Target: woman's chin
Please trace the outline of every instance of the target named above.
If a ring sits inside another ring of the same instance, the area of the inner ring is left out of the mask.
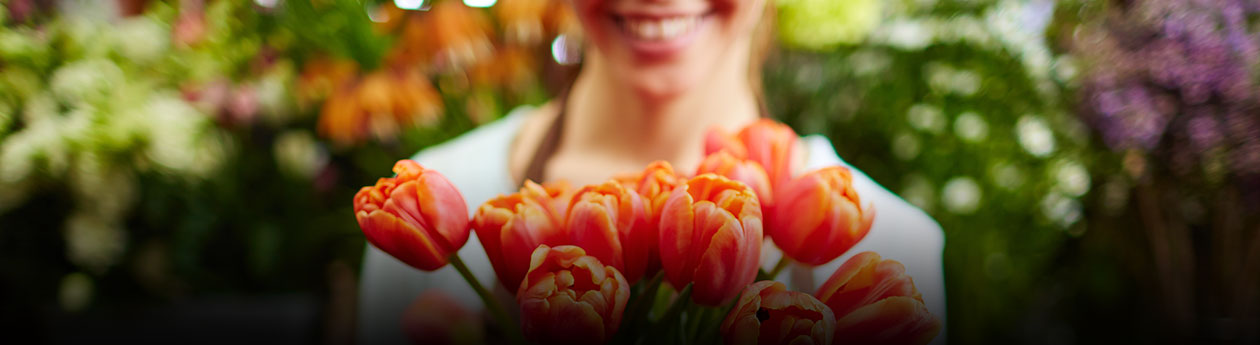
[[[693,89],[697,83],[695,79],[689,76],[672,73],[647,73],[630,76],[632,79],[629,84],[637,96],[644,101],[666,101],[675,99],[687,93]]]

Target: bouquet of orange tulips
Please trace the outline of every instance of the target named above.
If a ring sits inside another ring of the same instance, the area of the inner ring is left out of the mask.
[[[809,266],[819,266],[841,256],[869,233],[875,214],[872,204],[863,204],[847,167],[829,167],[792,176],[792,162],[798,135],[785,125],[764,119],[735,133],[712,130],[704,143],[707,155],[693,176],[677,173],[667,162],[655,162],[641,172],[619,176],[605,182],[576,189],[563,182],[527,183],[515,194],[499,196],[482,204],[470,219],[462,194],[439,173],[405,159],[394,166],[397,175],[360,190],[354,201],[357,221],[371,245],[418,269],[432,271],[451,263],[478,293],[509,343],[644,344],[671,343],[700,344],[837,344],[846,343],[923,344],[932,340],[940,331],[940,320],[929,312],[902,264],[865,251],[849,259],[816,291],[792,291],[783,283],[772,280],[790,261]],[[519,319],[515,319],[466,268],[457,253],[471,233],[475,232],[502,286],[515,293]],[[783,252],[783,260],[768,271],[762,269],[761,250],[767,237]]]

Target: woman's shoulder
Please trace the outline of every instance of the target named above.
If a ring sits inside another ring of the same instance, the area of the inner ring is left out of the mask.
[[[479,203],[515,188],[509,170],[509,154],[513,149],[515,137],[534,107],[523,106],[517,108],[502,118],[474,129],[446,142],[426,148],[415,154],[412,158],[426,168],[438,171],[442,174],[463,193],[471,211]]]
[[[534,108],[527,106],[523,106],[515,109],[502,118],[478,127],[451,140],[424,149],[415,154],[412,159],[424,164],[439,165],[449,163],[458,163],[463,165],[469,160],[479,160],[490,159],[494,155],[505,155],[515,134],[522,124],[526,116]]]

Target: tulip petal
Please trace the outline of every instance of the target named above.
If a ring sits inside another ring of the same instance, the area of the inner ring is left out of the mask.
[[[899,297],[885,299],[858,309],[837,321],[835,338],[858,344],[927,344],[940,332],[940,320],[928,312],[927,308],[921,301],[908,297]]]

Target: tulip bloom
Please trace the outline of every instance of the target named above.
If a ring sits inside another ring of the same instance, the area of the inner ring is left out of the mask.
[[[563,183],[540,185],[528,180],[518,193],[492,199],[481,205],[474,217],[472,226],[482,244],[500,282],[512,292],[518,288],[529,267],[529,257],[539,245],[561,245],[571,243],[565,227],[565,218],[571,193],[569,186]]]
[[[624,272],[628,281],[635,282],[646,272],[657,239],[655,227],[649,225],[644,205],[638,193],[624,188],[618,181],[609,181],[602,184],[584,187],[573,196],[566,221],[567,229],[573,244],[580,246],[592,256]]]
[[[727,133],[718,128],[711,129],[706,135],[705,144],[705,155],[727,150],[735,158],[751,160],[762,165],[772,185],[777,186],[788,181],[792,177],[798,137],[790,127],[769,119],[761,119],[745,127],[735,134]]]
[[[712,174],[705,174],[689,180],[674,190],[662,210],[659,232],[659,249],[665,276],[672,285],[679,288],[693,282],[692,299],[699,304],[716,306],[735,297],[743,287],[752,282],[758,270],[762,240],[762,217],[760,205],[753,191],[742,183]]]
[[[748,153],[739,137],[736,133],[731,133],[726,131],[716,126],[709,129],[706,134],[705,141],[704,151],[707,156],[718,152],[725,151],[738,158],[746,158]]]
[[[582,248],[574,246],[560,246],[552,248],[542,244],[533,252],[528,273],[517,293],[517,299],[521,312],[521,326],[526,338],[545,344],[600,344],[608,340],[617,331],[630,293],[628,283],[614,267],[603,265],[597,258],[587,255]]]
[[[807,265],[822,265],[842,255],[867,235],[873,223],[875,212],[872,204],[863,205],[853,185],[851,171],[843,167],[828,167],[805,174],[776,189],[776,203],[767,215],[767,234],[788,257]]]
[[[362,187],[353,199],[356,218],[368,241],[373,245],[410,266],[427,271],[433,271],[447,264],[449,256],[457,251],[466,243],[469,233],[467,208],[463,196],[447,179],[434,170],[427,170],[412,160],[402,160],[397,162],[393,169],[397,176],[393,178],[380,178],[375,186]]]
[[[722,323],[721,330],[726,344],[761,344],[830,345],[835,330],[836,320],[830,308],[809,294],[787,290],[783,283],[775,281],[761,281],[750,285],[745,289],[736,305]]]
[[[754,190],[763,207],[773,205],[773,194],[769,178],[762,166],[757,162],[749,160],[744,160],[737,158],[728,151],[720,151],[709,155],[701,162],[697,169],[696,174],[713,173],[744,183]]]
[[[862,252],[847,261],[819,288],[816,296],[830,307],[838,319],[834,338],[855,343],[905,344],[927,344],[940,332],[940,320],[928,311],[920,294],[914,286],[912,278],[905,274],[903,265],[893,260],[883,260],[875,252]]]
[[[622,185],[638,192],[643,199],[648,216],[649,224],[656,226],[659,222],[660,212],[674,188],[684,182],[685,178],[677,174],[671,165],[666,161],[654,161],[647,166],[644,171],[620,178]]]
[[[796,149],[798,138],[797,134],[789,127],[781,123],[768,119],[762,119],[746,127],[740,131],[739,136],[747,151],[747,159],[760,163],[765,170],[772,184],[776,186],[785,183],[792,178],[793,161]]]

